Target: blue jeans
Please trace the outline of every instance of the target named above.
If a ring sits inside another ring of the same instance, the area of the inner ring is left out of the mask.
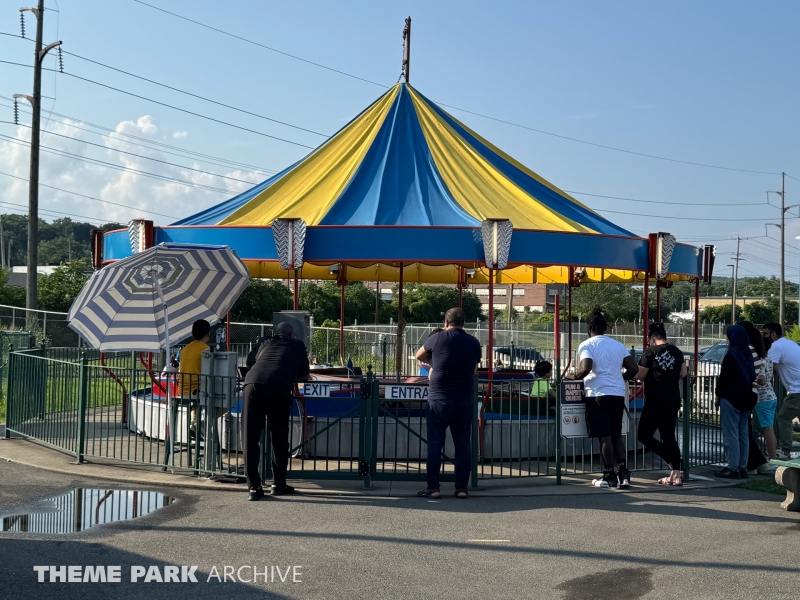
[[[728,466],[731,470],[746,469],[749,450],[749,441],[748,426],[750,413],[737,410],[730,402],[722,397],[721,402],[721,417],[723,441],[728,461]]]
[[[440,473],[442,454],[446,437],[446,429],[450,427],[455,449],[455,488],[466,490],[471,470],[471,454],[470,450],[473,419],[473,401],[442,402],[429,400],[426,409],[427,433],[427,488],[431,490],[438,490],[440,486]]]

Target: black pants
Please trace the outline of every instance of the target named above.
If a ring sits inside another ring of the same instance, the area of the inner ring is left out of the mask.
[[[680,408],[680,402],[668,401],[658,399],[646,400],[640,418],[638,426],[638,441],[644,445],[668,463],[673,470],[683,470],[679,446],[676,439],[675,432],[678,412]],[[659,431],[661,441],[657,440],[654,436],[655,430]]]
[[[752,470],[764,464],[768,464],[762,453],[759,445],[754,436],[753,422],[753,418],[751,413],[748,426],[749,432],[749,451],[747,465],[748,470]]]
[[[245,467],[248,487],[252,489],[262,486],[259,470],[259,443],[265,428],[265,419],[268,419],[272,443],[272,454],[273,482],[276,487],[286,486],[286,474],[288,465],[289,445],[289,421],[292,399],[289,395],[275,395],[268,385],[255,383],[244,385],[243,415],[244,420]]]

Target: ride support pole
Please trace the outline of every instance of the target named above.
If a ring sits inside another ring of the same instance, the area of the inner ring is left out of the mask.
[[[643,320],[642,324],[643,342],[643,352],[647,347],[649,315],[649,274],[645,274],[643,294]]]
[[[556,423],[555,450],[556,472],[556,485],[562,485],[562,437],[561,415],[560,411],[561,407],[561,378],[562,380],[560,353],[561,349],[560,344],[560,298],[558,294],[554,298],[555,305],[554,326],[554,357],[556,380]]]

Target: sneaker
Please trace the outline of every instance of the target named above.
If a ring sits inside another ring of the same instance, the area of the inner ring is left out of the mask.
[[[737,470],[733,470],[727,467],[726,467],[720,471],[714,473],[714,477],[718,478],[727,479],[741,479],[741,473]]]
[[[249,488],[249,494],[248,501],[256,501],[265,495],[264,491],[262,487],[256,488]]]
[[[791,460],[790,458],[790,454],[781,449],[777,449],[779,450],[776,450],[776,460],[780,460],[785,461]]]
[[[747,468],[740,468],[739,470],[740,478],[743,479],[748,479],[749,475],[749,472]]]
[[[286,485],[279,487],[273,485],[271,488],[271,495],[275,496],[295,494],[295,488],[289,485]]]
[[[604,479],[594,479],[592,480],[592,484],[596,487],[604,488],[608,488],[609,486],[609,482]]]
[[[758,470],[756,469],[747,469],[747,474],[750,475],[756,475],[758,474]]]
[[[631,473],[626,469],[620,469],[618,474],[619,488],[626,489],[630,487]]]
[[[756,470],[758,474],[772,474],[777,470],[777,466],[768,463],[760,465]]]

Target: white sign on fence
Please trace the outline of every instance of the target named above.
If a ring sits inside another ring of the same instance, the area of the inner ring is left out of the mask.
[[[588,430],[586,420],[586,399],[584,395],[583,381],[562,381],[561,426],[562,438],[588,437]],[[627,435],[629,428],[629,418],[626,410],[622,417],[622,434]],[[628,394],[626,385],[626,408],[628,403]]]
[[[385,388],[385,400],[416,400],[425,401],[428,397],[428,386],[387,385]]]

